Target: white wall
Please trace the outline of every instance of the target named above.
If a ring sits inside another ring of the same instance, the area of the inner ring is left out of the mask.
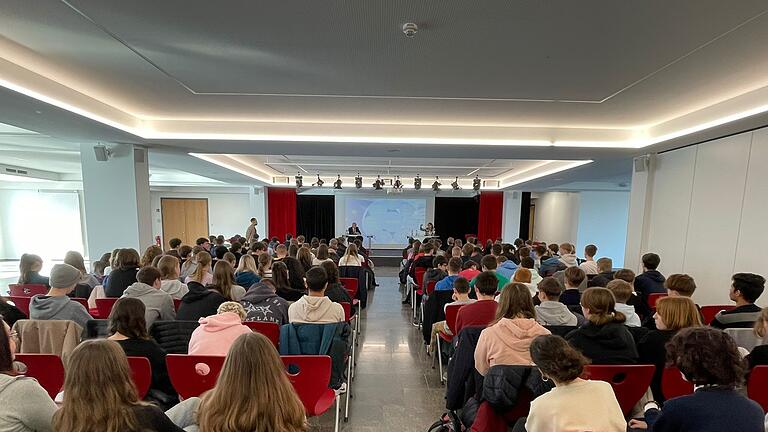
[[[699,304],[727,304],[731,274],[738,272],[750,272],[765,274],[764,250],[768,240],[765,223],[768,218],[768,179],[762,171],[768,163],[768,129],[761,129],[657,155],[649,174],[637,173],[633,178],[630,236],[641,240],[627,244],[627,253],[639,271],[639,256],[647,252],[657,252],[661,257],[660,271],[666,275],[681,272],[690,274],[697,281],[697,291],[694,297]],[[643,183],[643,175],[650,177],[646,187],[635,187],[635,181]]]
[[[626,241],[629,207],[629,192],[619,191],[614,192],[606,191],[581,191],[579,195],[579,203],[577,237],[576,245],[578,256],[583,256],[584,247],[588,244],[595,244],[598,248],[598,257],[612,257],[614,267],[623,267]]]
[[[578,228],[579,204],[579,192],[543,192],[535,195],[534,236],[533,240],[543,241],[548,243],[555,242],[565,242],[576,243]]]
[[[251,217],[256,217],[258,221],[257,230],[262,237],[266,229],[264,194],[263,188],[256,188],[257,193],[253,194],[253,188],[247,187],[219,188],[183,187],[168,187],[164,188],[151,188],[152,224],[153,236],[162,235],[161,198],[204,198],[208,200],[209,229],[210,235],[216,235],[221,234],[228,238],[236,234],[244,235]]]

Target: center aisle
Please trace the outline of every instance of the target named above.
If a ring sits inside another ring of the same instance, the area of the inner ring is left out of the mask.
[[[341,431],[379,432],[388,431],[425,431],[430,424],[434,422],[445,409],[444,398],[445,387],[440,384],[437,369],[431,369],[431,357],[427,356],[419,329],[410,324],[410,307],[401,305],[397,268],[376,268],[376,279],[380,286],[370,291],[368,304],[362,323],[363,328],[355,378],[353,382],[353,397],[350,402],[350,418],[348,423],[341,423]],[[328,412],[320,418],[309,419],[313,430],[333,431],[333,412]]]

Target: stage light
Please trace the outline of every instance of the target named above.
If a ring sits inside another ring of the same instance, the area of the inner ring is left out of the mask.
[[[401,181],[399,176],[396,176],[396,179],[393,185],[394,189],[399,190],[400,190],[403,188],[403,184]]]
[[[336,181],[334,183],[334,189],[342,189],[342,181],[339,174],[338,177]]]
[[[422,184],[422,180],[418,174],[417,175],[414,179],[414,189],[419,190],[421,189]]]
[[[460,188],[460,186],[458,182],[458,177],[456,177],[454,181],[454,182],[451,183],[451,188],[452,186],[453,190],[459,190]]]
[[[318,187],[322,187],[324,183],[324,182],[320,177],[318,173],[317,177],[317,181],[314,185]]]
[[[433,191],[438,192],[440,189],[441,183],[439,182],[439,178],[440,177],[436,176],[436,179],[432,186]]]
[[[358,174],[355,178],[355,186],[357,189],[361,189],[362,187],[363,179],[360,175],[359,172]]]
[[[373,186],[375,190],[382,190],[383,181],[380,178],[380,176],[377,176],[377,178],[375,182],[371,185]]]
[[[477,175],[473,181],[473,190],[477,192],[480,190],[481,186],[481,181]]]
[[[303,177],[300,172],[295,176],[295,180],[296,188],[301,188],[303,185]]]

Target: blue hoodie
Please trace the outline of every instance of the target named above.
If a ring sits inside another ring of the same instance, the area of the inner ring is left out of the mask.
[[[256,274],[250,271],[246,271],[244,272],[237,272],[235,275],[235,283],[238,285],[248,289],[253,285],[260,282],[261,278]]]
[[[507,260],[497,267],[496,272],[500,274],[510,280],[513,280],[514,275],[518,267],[512,260]]]

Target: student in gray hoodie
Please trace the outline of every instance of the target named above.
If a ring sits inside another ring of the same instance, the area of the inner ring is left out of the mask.
[[[240,302],[245,310],[246,314],[244,321],[251,321],[274,322],[281,326],[288,323],[288,312],[289,302],[276,294],[276,288],[270,279],[264,279],[259,282],[252,285]]]
[[[142,301],[145,306],[145,311],[146,327],[149,329],[156,320],[176,320],[176,313],[172,297],[167,293],[161,289],[161,273],[156,267],[148,266],[139,270],[137,274],[137,282],[129,286],[125,291],[122,298],[136,298]]]
[[[579,320],[575,314],[571,312],[565,304],[558,301],[563,289],[559,282],[554,277],[544,277],[538,286],[538,296],[541,301],[540,305],[535,306],[536,314],[536,320],[540,325],[561,326],[576,326],[580,324]]]
[[[50,283],[51,287],[47,295],[36,295],[31,298],[29,310],[31,319],[38,320],[72,320],[85,330],[87,321],[93,319],[84,306],[68,297],[82,277],[81,271],[68,264],[55,264],[52,269],[50,275]]]

